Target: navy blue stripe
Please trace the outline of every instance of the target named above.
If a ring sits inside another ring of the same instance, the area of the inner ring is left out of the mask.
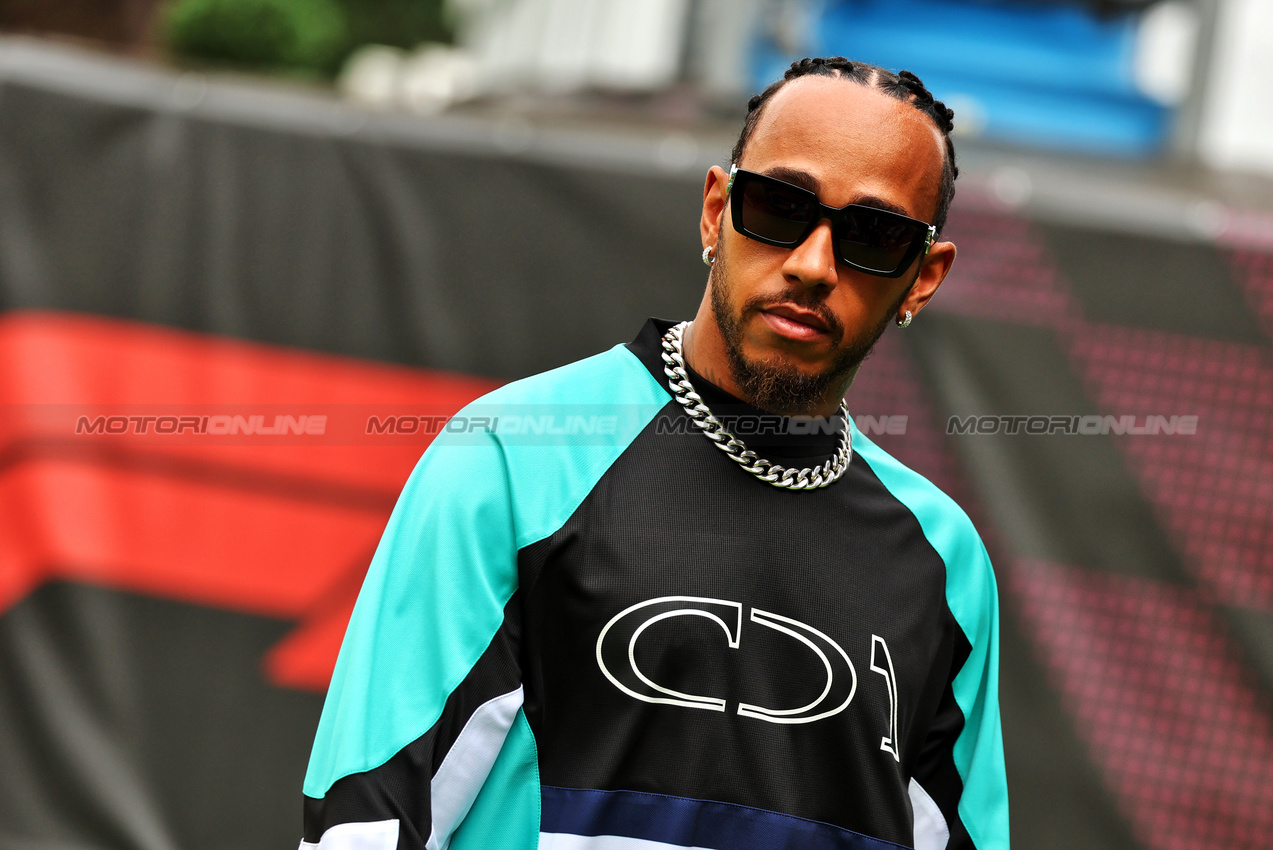
[[[603,791],[542,786],[541,832],[589,836],[612,835],[712,850],[895,850],[901,846],[824,823],[745,806],[664,795],[626,791]]]

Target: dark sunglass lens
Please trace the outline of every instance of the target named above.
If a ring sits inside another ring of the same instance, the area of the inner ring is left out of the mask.
[[[868,270],[888,274],[899,270],[908,253],[920,235],[920,226],[911,222],[901,221],[891,214],[854,211],[847,215],[842,237],[838,242],[839,253],[842,260]]]
[[[742,223],[746,232],[772,241],[793,243],[801,238],[817,211],[811,199],[797,190],[754,179],[745,182],[741,195]]]

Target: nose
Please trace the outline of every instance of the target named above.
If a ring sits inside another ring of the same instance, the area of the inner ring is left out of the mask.
[[[837,274],[837,263],[834,248],[834,240],[830,221],[823,218],[801,244],[791,250],[783,266],[784,275],[806,287],[825,286],[835,286],[838,281]]]

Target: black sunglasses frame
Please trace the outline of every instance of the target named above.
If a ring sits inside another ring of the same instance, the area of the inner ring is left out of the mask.
[[[731,203],[731,219],[735,230],[753,240],[778,247],[793,248],[801,244],[825,217],[831,222],[833,237],[837,244],[844,239],[849,219],[856,215],[869,215],[877,220],[891,221],[916,226],[916,234],[897,268],[887,271],[871,268],[837,255],[837,259],[849,267],[875,276],[895,278],[904,274],[921,252],[926,256],[936,238],[936,227],[926,222],[876,207],[850,204],[840,208],[834,208],[821,203],[814,191],[765,175],[741,169],[734,165],[731,169],[726,191],[727,198],[732,198],[736,183],[740,191],[750,182],[775,184],[808,200],[818,212],[797,239],[786,241],[773,239],[753,232],[744,225],[743,204]]]

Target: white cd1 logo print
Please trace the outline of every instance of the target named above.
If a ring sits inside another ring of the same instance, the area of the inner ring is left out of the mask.
[[[643,702],[725,712],[727,701],[722,696],[691,694],[659,684],[639,668],[636,646],[647,629],[659,622],[676,617],[701,617],[719,625],[729,648],[738,649],[742,643],[743,605],[733,601],[691,596],[666,596],[632,605],[612,618],[603,628],[596,643],[596,659],[603,675],[623,693]],[[792,708],[775,708],[739,702],[736,714],[776,724],[806,724],[838,714],[846,709],[856,693],[857,679],[855,668],[844,649],[827,635],[806,623],[753,607],[749,621],[755,625],[781,633],[804,645],[821,663],[826,679],[819,695],[808,704]],[[872,670],[877,671],[875,649],[882,646],[888,672],[884,674],[889,688],[890,728],[883,748],[897,756],[896,684],[884,639],[873,635]]]

